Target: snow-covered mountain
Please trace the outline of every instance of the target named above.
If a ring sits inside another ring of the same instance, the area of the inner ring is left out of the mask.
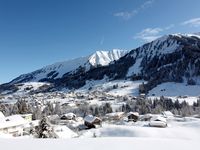
[[[149,91],[157,85],[166,82],[185,82],[188,84],[200,84],[200,36],[197,34],[173,34],[169,35],[166,35],[151,42],[143,45],[140,47],[132,50],[127,54],[116,61],[106,66],[100,67],[93,69],[88,70],[82,69],[77,70],[75,73],[66,75],[62,78],[54,82],[57,87],[69,87],[78,88],[84,86],[86,83],[86,81],[93,80],[100,80],[106,77],[110,80],[122,79],[139,80],[144,80],[148,81],[145,86],[145,90]]]
[[[0,90],[6,87],[12,86],[16,83],[20,83],[33,81],[37,81],[53,83],[54,89],[71,88],[79,88],[85,85],[90,81],[101,80],[106,78],[108,81],[117,80],[144,80],[146,81],[142,92],[146,92],[152,89],[158,85],[167,82],[184,82],[190,85],[196,84],[200,84],[200,36],[199,32],[194,34],[174,34],[166,35],[151,42],[143,45],[137,48],[130,51],[113,50],[109,52],[105,51],[99,51],[89,56],[75,59],[68,61],[57,63],[43,68],[28,74],[22,75],[15,79],[9,83],[0,86]]]
[[[26,74],[24,74],[10,82],[13,83],[17,83],[34,81],[40,81],[44,79],[51,79],[51,80],[55,79],[62,78],[63,75],[70,72],[75,72],[78,68],[83,67],[87,69],[85,70],[89,70],[91,67],[104,66],[105,66],[112,62],[117,60],[129,52],[125,50],[114,49],[111,51],[97,51],[93,54],[89,56],[83,57],[78,58],[65,61],[56,63],[51,65],[49,65],[33,72]]]
[[[117,60],[126,54],[127,54],[128,51],[122,50],[114,49],[111,51],[96,51],[96,53],[92,54],[89,58],[89,63],[93,66],[97,67],[98,65],[105,66],[109,64],[109,63]]]

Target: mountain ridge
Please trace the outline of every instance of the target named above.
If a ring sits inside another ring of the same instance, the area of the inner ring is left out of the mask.
[[[45,78],[55,79],[60,78],[65,74],[70,72],[74,71],[80,67],[85,67],[87,71],[88,69],[89,71],[90,67],[104,66],[115,60],[117,60],[124,55],[129,52],[125,50],[114,49],[111,51],[97,51],[94,53],[88,56],[76,58],[64,61],[53,63],[55,64],[48,65],[42,68],[37,70],[30,73],[25,74],[21,75],[10,82],[11,84],[16,83],[32,81],[39,81]]]
[[[125,80],[143,80],[147,81],[142,91],[139,92],[147,92],[159,84],[166,82],[187,82],[187,84],[200,84],[200,38],[199,34],[169,34],[171,35],[166,35],[143,45],[126,53],[121,53],[120,57],[115,57],[118,51],[113,51],[112,57],[108,57],[111,53],[103,51],[98,51],[86,59],[87,61],[81,65],[77,65],[75,70],[66,72],[66,70],[60,78],[56,78],[56,72],[48,72],[47,77],[38,81],[52,83],[56,89],[69,88],[69,89],[73,88],[77,89],[85,85],[86,81],[93,80],[100,80],[106,77],[110,80],[116,80],[120,79]],[[9,85],[16,83],[28,82],[32,81],[32,74],[28,74],[23,80],[19,80],[19,77],[10,82]],[[90,63],[94,65],[87,65]]]

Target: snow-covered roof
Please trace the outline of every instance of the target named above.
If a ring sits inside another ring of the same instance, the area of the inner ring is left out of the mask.
[[[139,116],[139,113],[137,112],[130,112],[126,115],[131,116],[129,115]]]
[[[167,123],[165,122],[167,122],[166,118],[165,118],[161,116],[155,116],[151,118],[151,121],[159,121]]]
[[[85,121],[89,123],[93,123],[96,119],[101,120],[101,119],[92,115],[89,115],[85,117],[84,120]]]
[[[123,112],[112,112],[114,113],[109,113],[105,115],[108,117],[112,117],[121,116],[125,113]]]
[[[64,116],[69,119],[73,119],[71,118],[75,117],[77,116],[73,113],[67,113],[62,116]]]
[[[11,115],[13,116],[3,117],[5,118],[0,118],[0,128],[7,128],[15,126],[24,125],[28,123],[28,121],[26,121],[23,117],[22,119],[21,115]]]
[[[20,116],[25,117],[32,116],[32,114],[23,114]]]
[[[54,126],[53,129],[55,135],[59,138],[68,138],[77,137],[78,135],[66,126]]]

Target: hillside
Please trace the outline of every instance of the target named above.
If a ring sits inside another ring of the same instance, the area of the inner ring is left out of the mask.
[[[187,85],[191,85],[200,84],[200,38],[199,34],[172,34],[170,35],[166,35],[151,42],[143,45],[137,48],[130,51],[126,51],[114,50],[109,52],[105,51],[99,51],[89,56],[58,63],[48,66],[28,74],[22,75],[8,83],[0,86],[1,91],[8,89],[13,86],[17,83],[32,82],[38,82],[36,81],[52,83],[50,89],[59,90],[64,88],[71,89],[77,89],[85,86],[88,81],[95,81],[102,80],[106,78],[106,81],[121,80],[142,80],[147,81],[140,90],[140,92],[144,92],[146,93],[158,85],[162,83],[169,82],[184,83]]]

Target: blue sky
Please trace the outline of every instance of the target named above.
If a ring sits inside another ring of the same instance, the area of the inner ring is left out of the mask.
[[[16,0],[0,0],[0,66],[1,70],[0,77],[0,83],[7,82],[21,74],[30,72],[52,63],[91,54],[97,50],[111,50],[115,48],[130,50],[156,38],[165,34],[176,33],[187,33],[200,32],[200,1],[198,0],[139,0]]]

